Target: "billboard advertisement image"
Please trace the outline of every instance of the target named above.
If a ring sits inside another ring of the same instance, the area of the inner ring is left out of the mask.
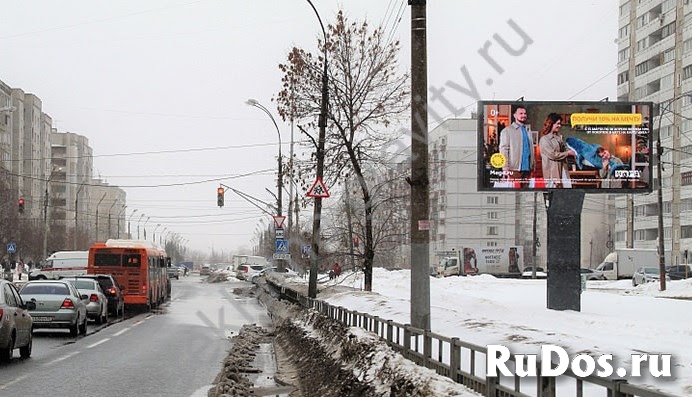
[[[653,131],[651,122],[652,102],[616,102],[480,101],[478,105],[478,191],[489,191],[579,189],[594,193],[621,193],[651,192],[653,163],[652,146]]]

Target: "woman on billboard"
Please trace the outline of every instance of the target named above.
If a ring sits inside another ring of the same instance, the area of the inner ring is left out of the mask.
[[[561,116],[555,113],[550,113],[546,118],[541,133],[541,137],[539,141],[540,152],[542,161],[542,171],[546,188],[552,188],[571,187],[568,171],[568,166],[567,159],[571,156],[576,157],[576,153],[572,150],[567,148],[560,133],[561,123]]]

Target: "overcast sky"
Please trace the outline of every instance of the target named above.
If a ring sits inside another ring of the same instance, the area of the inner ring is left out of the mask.
[[[277,67],[294,45],[314,51],[321,31],[314,12],[305,0],[94,1],[90,0],[28,0],[3,3],[0,20],[0,81],[38,96],[59,132],[71,132],[87,136],[94,151],[94,174],[127,191],[127,217],[136,209],[132,228],[143,212],[149,218],[147,230],[172,231],[189,240],[190,249],[227,251],[249,246],[260,219],[272,219],[231,192],[226,193],[226,207],[216,207],[216,190],[220,182],[270,203],[275,200],[265,189],[276,191],[278,136],[269,117],[244,102],[253,97],[272,111],[281,129],[284,155],[289,152],[290,126],[279,119],[271,100],[279,92],[281,75]],[[481,99],[589,100],[616,99],[617,26],[618,2],[582,0],[556,3],[550,0],[436,0],[428,2],[428,86],[444,90],[445,100],[430,101],[432,128],[441,117],[466,116],[476,108],[476,99],[454,88],[475,86]],[[405,0],[313,1],[326,25],[341,7],[351,19],[367,18],[371,25],[381,25],[402,43],[401,66],[404,71],[410,63],[410,8]],[[493,66],[477,52],[488,43]],[[497,37],[519,52],[513,56],[500,46]]]

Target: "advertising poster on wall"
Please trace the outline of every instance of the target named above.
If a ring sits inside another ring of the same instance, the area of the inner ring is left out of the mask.
[[[652,191],[652,174],[653,166],[652,145],[653,129],[650,121],[653,104],[649,102],[592,102],[510,101],[480,101],[478,107],[478,191],[491,191],[579,189],[592,193],[647,193]]]

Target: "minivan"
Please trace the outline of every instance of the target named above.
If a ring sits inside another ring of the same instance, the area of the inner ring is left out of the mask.
[[[88,255],[89,251],[58,251],[49,256],[46,260],[43,266],[32,269],[29,275],[29,280],[61,279],[62,277],[83,275],[87,273]]]

